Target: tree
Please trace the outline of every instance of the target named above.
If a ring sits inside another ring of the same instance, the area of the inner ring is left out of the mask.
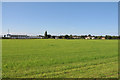
[[[45,39],[47,39],[48,38],[47,33],[47,32],[46,30],[44,35]]]
[[[108,39],[108,35],[107,36],[106,34],[105,39]]]
[[[54,40],[56,36],[52,36],[52,37]]]
[[[72,36],[73,35],[70,35],[70,39],[73,39]]]
[[[65,39],[69,39],[69,36],[67,35],[65,35]]]
[[[59,36],[59,39],[62,39],[63,37],[64,36]]]
[[[95,36],[95,39],[99,39],[98,36]]]
[[[49,35],[47,35],[48,38],[52,38],[51,37],[50,33]]]
[[[84,38],[88,36],[86,35],[81,35],[81,39],[86,39]]]
[[[97,36],[95,36],[95,39],[97,39]]]
[[[3,36],[6,37],[6,35]]]
[[[112,39],[117,39],[119,37],[115,36],[112,36]]]
[[[108,35],[107,36],[106,34],[105,39],[112,39],[112,37]]]
[[[87,35],[90,37],[91,37],[91,34]]]
[[[119,34],[118,39],[120,39],[120,35]]]
[[[97,39],[101,39],[103,37],[101,36],[97,36]]]
[[[108,39],[112,39],[111,35],[110,37],[109,35]]]

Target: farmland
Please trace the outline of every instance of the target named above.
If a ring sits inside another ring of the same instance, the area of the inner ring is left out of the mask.
[[[118,77],[117,72],[118,74],[118,41],[116,40],[79,40],[81,39],[75,40],[69,40],[61,39],[63,40],[57,39],[59,40],[51,39],[3,39],[2,42],[3,46],[2,47],[2,77],[5,78],[102,78],[116,78]]]

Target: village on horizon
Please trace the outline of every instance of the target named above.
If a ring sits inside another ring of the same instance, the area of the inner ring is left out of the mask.
[[[46,30],[43,37],[43,35],[30,36],[26,35],[14,35],[13,33],[13,35],[9,33],[9,29],[7,34],[2,36],[2,39],[120,39],[120,36],[113,36],[109,35],[103,36],[95,36],[90,34],[86,35],[79,35],[81,36],[75,35],[66,35],[68,34],[64,35],[56,36],[48,34]]]

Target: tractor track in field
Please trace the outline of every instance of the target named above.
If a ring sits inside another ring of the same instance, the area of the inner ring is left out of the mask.
[[[51,76],[54,77],[59,76],[64,74],[68,74],[75,71],[80,71],[80,73],[85,73],[85,71],[81,71],[82,69],[87,71],[94,68],[102,66],[109,64],[115,63],[117,62],[114,61],[110,62],[105,62],[97,64],[93,64],[89,65],[86,66],[86,65],[81,66],[73,67],[66,69],[65,68],[62,72],[62,70],[53,72],[51,71],[52,72],[41,73],[37,73],[34,75],[27,75],[29,76],[33,76],[43,78],[47,78]],[[66,65],[66,67],[67,67],[67,66]]]

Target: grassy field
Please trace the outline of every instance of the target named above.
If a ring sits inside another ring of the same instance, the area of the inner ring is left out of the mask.
[[[42,39],[36,39],[16,40],[12,40],[8,39],[10,40],[3,40],[2,42],[3,46],[2,51],[3,49],[2,64],[2,71],[3,69],[2,77],[5,78],[102,78],[116,78],[118,77],[117,72],[118,74],[118,41],[116,40],[62,40],[46,39],[48,40]]]

